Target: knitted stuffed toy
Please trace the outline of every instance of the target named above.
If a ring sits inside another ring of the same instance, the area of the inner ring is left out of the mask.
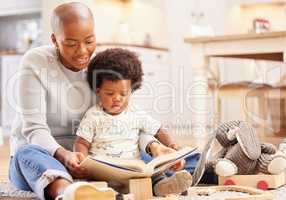
[[[286,170],[286,155],[277,153],[274,145],[260,142],[254,128],[246,122],[240,121],[230,121],[219,126],[215,132],[216,136],[216,139],[220,144],[222,146],[222,150],[217,153],[212,160],[209,161],[208,165],[214,168],[215,172],[220,176],[229,176],[237,174],[243,175],[248,174],[255,174],[260,172],[268,174],[278,174]]]

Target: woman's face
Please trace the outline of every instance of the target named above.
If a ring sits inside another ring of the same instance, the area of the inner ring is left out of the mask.
[[[53,34],[52,38],[54,43],[58,47],[59,51],[60,60],[64,66],[74,71],[79,71],[87,67],[88,64],[92,55],[95,50],[96,46],[96,40],[94,32],[94,24],[92,19],[84,21],[80,20],[63,24],[62,25],[61,29],[57,34]]]

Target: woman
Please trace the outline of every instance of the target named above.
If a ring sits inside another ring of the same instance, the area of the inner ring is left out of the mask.
[[[72,177],[80,178],[84,176],[84,171],[78,166],[83,157],[81,153],[72,152],[71,149],[73,138],[74,129],[77,123],[82,117],[84,113],[91,104],[92,94],[87,83],[84,70],[87,66],[96,46],[94,30],[94,20],[91,12],[85,5],[78,3],[69,3],[58,6],[54,11],[52,17],[52,37],[53,46],[44,46],[33,49],[26,53],[22,60],[19,75],[19,92],[18,101],[20,109],[19,115],[12,125],[11,146],[11,157],[9,175],[11,182],[18,188],[23,190],[34,191],[41,199],[48,198],[54,198],[60,194],[72,181]]]
[[[44,46],[33,49],[29,51],[24,55],[19,72],[19,90],[18,101],[20,110],[18,116],[12,126],[11,145],[11,156],[9,172],[9,177],[12,183],[19,189],[35,192],[41,199],[53,199],[62,194],[66,187],[70,185],[74,178],[82,178],[86,177],[86,172],[80,168],[79,164],[84,157],[82,153],[71,151],[75,134],[75,130],[85,111],[92,105],[93,95],[86,80],[85,70],[95,49],[96,45],[94,30],[94,21],[91,11],[84,5],[80,3],[67,3],[59,6],[53,11],[51,22],[53,33],[51,37],[54,46]],[[164,153],[167,149],[162,145],[155,145],[153,137],[140,138],[142,144],[141,149],[152,148],[152,152]],[[167,135],[160,139],[164,140],[168,142],[170,137]]]

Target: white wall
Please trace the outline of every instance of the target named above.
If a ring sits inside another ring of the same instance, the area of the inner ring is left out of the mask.
[[[156,46],[167,47],[166,27],[166,23],[164,9],[163,11],[164,0],[160,0],[161,4],[162,5],[158,6],[158,1],[145,1],[141,0],[133,1],[125,5],[121,5],[113,1],[102,1],[100,0],[95,2],[94,12],[96,16],[96,21],[97,33],[98,41],[106,42],[111,41],[121,41],[126,42],[143,44],[145,34],[150,34],[153,45]]]
[[[235,0],[227,2],[228,11],[228,15],[226,23],[226,28],[227,26],[226,32],[227,34],[240,33],[246,33],[252,31],[252,23],[253,19],[258,18],[262,18],[267,19],[270,23],[271,27],[270,27],[272,31],[280,31],[286,29],[286,22],[285,24],[286,16],[285,5],[279,3],[267,4],[247,4],[243,6],[240,6],[239,1],[233,1]]]
[[[227,12],[227,8],[224,0],[213,1],[203,0],[198,1],[196,0],[182,0],[178,1],[168,0],[166,4],[167,19],[168,23],[169,45],[172,57],[172,81],[174,82],[176,89],[176,93],[175,100],[176,108],[173,121],[178,121],[184,124],[192,124],[192,132],[199,134],[205,133],[211,128],[214,117],[212,109],[212,96],[206,92],[206,74],[198,69],[197,71],[198,66],[191,66],[190,61],[192,59],[192,55],[190,55],[191,45],[184,43],[183,39],[188,36],[189,28],[192,23],[196,23],[191,16],[192,11],[194,14],[204,13],[204,17],[200,20],[199,25],[206,26],[212,26],[214,30],[215,34],[223,34],[225,30],[225,16]],[[190,133],[187,129],[184,133]]]
[[[143,43],[144,37],[146,33],[150,33],[153,45],[158,46],[165,47],[167,46],[166,21],[164,10],[164,0],[145,1],[141,0],[132,1],[127,4],[122,4],[121,2],[114,0],[81,0],[77,2],[82,2],[89,6],[95,15],[96,23],[96,33],[98,42],[120,42]],[[50,43],[50,36],[51,32],[50,23],[50,18],[52,10],[58,5],[65,2],[72,2],[69,0],[52,0],[48,1],[43,1],[42,9],[43,23],[43,30],[44,34],[43,38],[44,44]],[[124,25],[121,25],[123,21]]]
[[[169,47],[171,52],[172,78],[176,91],[175,103],[176,107],[174,118],[183,118],[190,119],[190,112],[187,111],[186,106],[186,99],[184,90],[186,89],[186,85],[190,84],[190,77],[192,77],[192,72],[189,60],[189,53],[190,47],[185,43],[183,39],[188,31],[189,22],[190,18],[190,1],[186,0],[176,1],[168,0],[166,4],[166,13],[168,24]]]

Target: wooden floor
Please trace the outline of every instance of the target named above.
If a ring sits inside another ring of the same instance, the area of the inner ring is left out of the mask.
[[[8,180],[8,170],[9,156],[10,152],[9,149],[8,138],[5,138],[4,141],[4,145],[2,146],[0,146],[0,162],[1,160],[0,165],[0,181],[7,180]]]

